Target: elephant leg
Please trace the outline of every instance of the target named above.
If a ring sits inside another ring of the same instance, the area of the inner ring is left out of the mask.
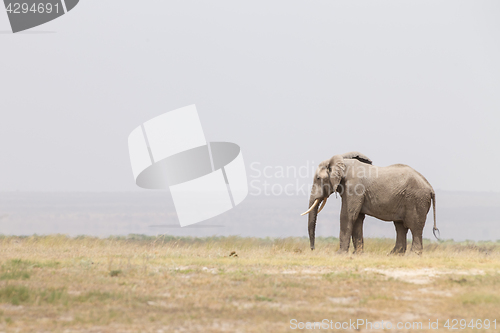
[[[363,226],[365,215],[366,214],[359,214],[358,217],[354,223],[352,233],[352,240],[354,248],[354,253],[360,254],[363,253],[364,244],[363,233]]]
[[[405,254],[407,247],[407,236],[408,228],[405,227],[403,222],[401,221],[394,221],[394,223],[396,230],[396,243],[393,249],[389,254],[398,254],[402,255]]]
[[[423,250],[422,238],[423,232],[423,228],[419,226],[414,226],[416,227],[410,228],[410,229],[412,233],[412,242],[411,251],[417,255],[421,255]]]
[[[415,214],[414,219],[411,220],[415,222],[414,224],[408,224],[412,233],[412,244],[411,251],[417,254],[417,255],[421,255],[423,251],[423,244],[422,240],[423,230],[426,222],[428,210],[430,209],[432,197],[428,192],[422,194],[416,202],[418,203],[415,207]]]
[[[343,204],[341,209],[340,220],[340,233],[339,237],[340,243],[340,247],[337,253],[348,253],[353,231],[353,226],[358,217],[359,211],[354,214],[348,211],[347,206],[343,200]]]

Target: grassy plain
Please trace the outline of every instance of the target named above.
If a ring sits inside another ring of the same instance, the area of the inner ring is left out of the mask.
[[[380,321],[391,322],[393,329],[384,332],[429,332],[429,323],[438,321],[439,331],[445,331],[446,320],[456,319],[459,332],[480,331],[492,332],[500,329],[500,243],[448,242],[425,242],[423,256],[387,256],[395,241],[391,239],[365,239],[365,253],[361,255],[335,255],[339,241],[334,238],[319,238],[315,251],[310,251],[306,238],[266,239],[229,237],[199,238],[130,236],[105,238],[81,237],[73,238],[61,235],[24,237],[0,236],[0,332],[273,332],[299,331],[300,323],[328,321],[335,332],[335,323],[364,320],[358,331],[380,331]],[[491,328],[484,330],[484,319],[489,319]],[[407,324],[407,328],[397,329],[397,323]],[[478,330],[477,319],[482,320],[483,326]],[[340,331],[354,331],[352,325]],[[469,327],[474,318],[474,328]]]

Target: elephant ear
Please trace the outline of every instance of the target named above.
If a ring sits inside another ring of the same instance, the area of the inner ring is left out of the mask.
[[[345,159],[356,159],[360,161],[361,162],[372,165],[372,160],[370,159],[365,155],[359,152],[350,152],[348,153],[342,154],[342,157]]]
[[[342,179],[344,178],[345,174],[345,170],[346,168],[344,163],[344,159],[342,155],[334,155],[329,161],[330,177],[331,183],[333,187],[333,192],[335,192]]]

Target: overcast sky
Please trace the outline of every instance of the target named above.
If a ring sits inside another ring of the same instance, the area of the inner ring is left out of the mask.
[[[117,191],[138,189],[134,183],[128,154],[127,137],[135,127],[159,114],[187,105],[196,104],[208,141],[231,141],[240,145],[250,175],[250,165],[257,161],[262,166],[302,166],[308,161],[319,162],[336,154],[357,150],[369,156],[376,165],[408,164],[426,176],[436,190],[499,191],[500,57],[500,2],[496,1],[222,1],[176,1],[82,0],[71,12],[53,21],[20,34],[11,34],[6,12],[0,9],[0,191]]]

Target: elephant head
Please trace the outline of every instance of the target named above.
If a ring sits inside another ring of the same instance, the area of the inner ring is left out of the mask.
[[[309,203],[309,209],[301,215],[309,214],[308,219],[308,227],[311,250],[314,250],[315,240],[315,233],[317,214],[322,210],[326,203],[327,199],[330,195],[338,190],[338,187],[345,176],[346,172],[346,168],[344,163],[344,159],[357,159],[365,163],[372,164],[372,161],[364,155],[358,152],[352,152],[340,155],[336,155],[331,158],[320,163],[315,172]]]

